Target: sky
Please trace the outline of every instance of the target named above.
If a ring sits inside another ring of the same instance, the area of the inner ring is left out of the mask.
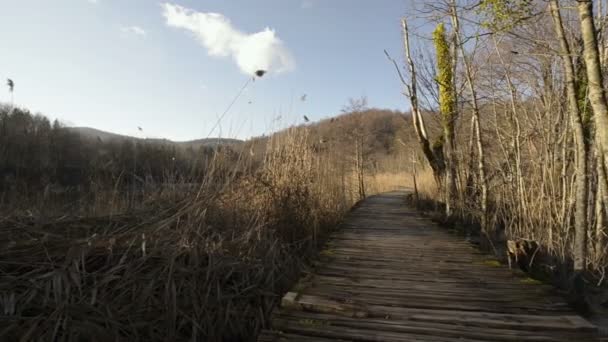
[[[302,123],[303,114],[313,121],[337,115],[350,98],[367,97],[370,106],[405,111],[410,107],[393,68],[384,55],[384,48],[398,60],[402,60],[400,18],[408,13],[408,0],[208,0],[4,0],[0,5],[0,31],[3,35],[0,57],[0,77],[4,86],[8,77],[14,81],[14,103],[71,126],[86,126],[117,133],[147,138],[164,138],[181,141],[216,136],[244,139],[265,134],[289,125]],[[5,85],[0,91],[0,102],[10,103],[11,95]],[[268,70],[267,74],[252,81],[253,72],[258,69]]]

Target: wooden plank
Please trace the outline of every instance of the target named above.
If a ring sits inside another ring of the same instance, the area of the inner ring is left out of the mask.
[[[573,315],[561,315],[557,316],[537,315],[493,313],[468,311],[434,309],[400,308],[372,305],[367,302],[365,308],[369,313],[368,317],[389,317],[393,319],[424,321],[439,321],[450,324],[467,325],[466,322],[475,325],[481,324],[485,326],[515,326],[519,329],[537,329],[542,328],[563,331],[583,331],[590,332],[595,331],[595,326],[579,316]],[[294,310],[301,309],[310,312],[326,313],[330,312],[341,313],[346,312],[339,306],[344,305],[342,301],[320,297],[303,295],[289,308]],[[358,303],[354,302],[349,305],[357,307]],[[330,308],[339,308],[333,310]]]
[[[292,303],[291,307],[304,309],[308,311],[327,313],[329,312],[352,317],[383,317],[387,316],[404,318],[410,316],[412,311],[407,309],[416,309],[439,310],[449,310],[463,312],[482,312],[487,315],[481,317],[491,317],[490,313],[509,313],[516,312],[525,317],[534,315],[524,313],[526,312],[536,312],[542,314],[551,311],[549,307],[543,308],[522,308],[517,305],[512,306],[503,306],[488,304],[475,304],[468,302],[451,302],[446,304],[438,301],[413,300],[410,302],[391,306],[387,303],[377,303],[367,298],[363,301],[344,298],[308,295],[302,294]],[[553,319],[559,320],[564,327],[570,327],[573,325],[569,321],[556,318]],[[512,314],[503,317],[514,317],[517,315]]]
[[[468,283],[455,283],[447,284],[436,281],[417,281],[395,280],[386,281],[373,278],[358,278],[358,276],[365,277],[365,275],[352,274],[350,277],[330,275],[317,275],[312,279],[314,283],[321,283],[336,284],[346,286],[361,287],[383,289],[407,289],[411,291],[430,289],[428,288],[457,289],[475,291],[479,291],[496,295],[498,290],[507,292],[512,291],[517,292],[517,290],[526,291],[538,291],[538,293],[544,293],[548,286],[513,284],[500,284],[498,283],[488,284],[472,281]],[[528,287],[533,287],[533,289],[528,289]]]
[[[288,332],[302,334],[316,334],[316,336],[330,338],[351,339],[363,341],[386,341],[395,340],[400,341],[423,340],[433,341],[442,340],[504,341],[508,342],[523,341],[570,341],[575,335],[564,333],[557,333],[550,331],[530,331],[486,328],[482,327],[471,329],[471,327],[420,322],[416,324],[410,322],[395,320],[359,319],[301,312],[296,315],[276,315],[273,319],[276,328]],[[582,337],[589,337],[588,335],[577,334]]]
[[[538,303],[563,303],[563,298],[555,296],[544,296],[542,292],[519,292],[515,291],[509,292],[502,292],[500,297],[492,296],[486,291],[477,291],[473,292],[466,289],[428,287],[424,290],[400,289],[385,289],[379,290],[372,288],[363,288],[365,287],[352,288],[336,285],[326,283],[322,284],[316,284],[311,282],[301,288],[302,292],[307,292],[310,287],[314,287],[314,292],[326,295],[339,295],[355,297],[364,297],[368,296],[382,298],[389,301],[393,299],[400,300],[407,300],[414,296],[432,296],[435,298],[448,298],[451,300],[483,300],[497,302],[506,302],[521,301],[527,304],[531,301]]]
[[[286,341],[295,342],[333,342],[340,341],[347,342],[352,340],[334,339],[330,339],[319,337],[307,335],[308,336],[296,334],[286,333],[279,331],[266,330],[261,333],[258,337],[258,342],[288,342]]]
[[[330,298],[348,298],[351,300],[361,301],[378,305],[386,305],[402,307],[410,307],[417,303],[425,302],[430,303],[441,304],[447,301],[453,304],[473,304],[477,306],[510,307],[517,309],[528,306],[530,302],[535,302],[535,307],[547,311],[555,311],[556,307],[565,309],[557,311],[569,311],[569,307],[557,298],[546,299],[542,297],[534,296],[521,296],[517,297],[513,296],[499,298],[488,296],[473,295],[464,293],[452,293],[440,294],[428,291],[411,293],[412,292],[405,292],[392,295],[374,291],[351,291],[325,285],[323,287],[309,288],[304,288],[301,293],[308,294],[314,294],[324,296]]]
[[[457,338],[449,338],[438,336],[428,336],[402,332],[393,332],[382,327],[375,329],[364,329],[354,326],[342,326],[334,325],[317,326],[313,324],[309,324],[307,320],[285,320],[277,319],[276,324],[280,326],[285,332],[303,335],[325,338],[333,340],[345,340],[377,342],[393,342],[416,341],[457,342],[468,341],[472,342],[476,340]]]
[[[572,311],[551,286],[531,284],[502,265],[487,264],[488,257],[461,238],[446,232],[404,205],[396,194],[385,194],[369,198],[351,213],[339,231],[334,233],[311,273],[282,298],[281,305],[274,310],[271,320],[273,330],[266,330],[259,336],[258,341],[448,341],[597,341],[596,327]]]

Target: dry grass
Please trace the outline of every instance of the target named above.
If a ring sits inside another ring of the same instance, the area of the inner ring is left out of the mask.
[[[257,330],[264,325],[274,304],[296,277],[302,266],[355,201],[349,196],[343,168],[331,155],[316,155],[307,143],[307,130],[292,130],[270,140],[262,167],[253,173],[236,177],[236,170],[217,165],[202,182],[196,194],[183,199],[175,198],[171,205],[156,203],[151,209],[135,214],[73,220],[59,219],[49,222],[3,220],[0,224],[1,241],[6,241],[0,250],[0,311],[0,340],[78,341],[83,340],[200,340],[209,341],[252,340]],[[387,185],[389,176],[381,176]]]
[[[381,172],[374,174],[365,176],[365,182],[367,189],[370,194],[375,194],[390,191],[402,189],[405,187],[412,188],[413,186],[412,176],[406,172]]]
[[[432,170],[428,167],[421,170],[419,170],[416,175],[416,179],[417,187],[420,197],[428,199],[438,198],[438,191],[436,183],[433,174]]]
[[[188,338],[208,340],[239,339],[257,328],[272,304],[275,288],[297,261],[288,247],[263,235],[253,236],[248,228],[242,231],[232,227],[229,232],[220,232],[205,224],[204,212],[189,210],[163,219],[158,222],[144,221],[136,225],[119,225],[101,235],[85,237],[79,239],[58,237],[18,244],[3,251],[2,257],[4,277],[0,288],[3,296],[4,322],[3,339],[14,340],[20,337],[26,340],[135,340],[180,340]]]

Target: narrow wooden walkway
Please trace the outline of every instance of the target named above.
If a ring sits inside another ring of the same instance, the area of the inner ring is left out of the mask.
[[[350,214],[343,228],[333,236],[313,273],[303,278],[283,299],[280,307],[272,313],[272,329],[263,331],[257,341],[546,341],[594,341],[596,329],[593,325],[573,312],[550,286],[537,284],[510,271],[506,266],[498,265],[461,238],[450,234],[405,206],[399,193],[389,193],[369,198]]]

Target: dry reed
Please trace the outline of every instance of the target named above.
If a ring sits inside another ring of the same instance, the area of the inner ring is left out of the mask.
[[[156,205],[150,210],[122,215],[72,220],[60,219],[49,222],[7,220],[0,222],[1,241],[6,242],[0,250],[0,310],[0,340],[78,341],[83,340],[179,340],[236,341],[253,339],[257,330],[264,325],[273,306],[281,294],[296,277],[306,261],[354,202],[347,194],[343,167],[328,155],[315,154],[307,142],[307,131],[300,129],[277,135],[269,141],[263,164],[257,171],[241,175],[217,162],[196,193],[180,200],[176,196],[172,205]]]

